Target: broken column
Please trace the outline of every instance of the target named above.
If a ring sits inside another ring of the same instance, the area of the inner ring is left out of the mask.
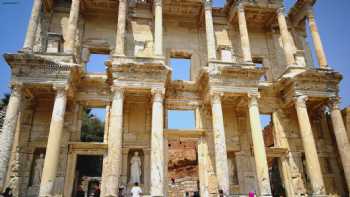
[[[155,0],[154,3],[155,20],[154,37],[154,52],[155,56],[158,56],[162,57],[163,55],[163,13],[162,0]]]
[[[243,59],[244,63],[245,62],[251,63],[252,61],[251,51],[250,46],[249,36],[248,32],[246,19],[245,14],[244,6],[241,4],[240,3],[237,7],[238,17],[239,28],[241,43],[241,47]]]
[[[206,35],[207,43],[207,47],[208,59],[211,60],[215,60],[216,58],[216,49],[215,38],[213,22],[212,11],[212,1],[210,0],[204,0],[205,18]]]

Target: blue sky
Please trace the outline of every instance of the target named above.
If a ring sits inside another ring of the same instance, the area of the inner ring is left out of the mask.
[[[341,107],[350,106],[350,93],[349,89],[350,81],[350,71],[348,63],[348,59],[350,54],[350,27],[348,11],[350,4],[350,0],[319,0],[315,7],[316,18],[318,26],[327,56],[330,65],[337,71],[343,74],[344,78],[341,84],[341,90],[340,92],[342,99]],[[15,52],[22,47],[29,18],[33,0],[0,0],[0,23],[2,26],[0,29],[0,54],[4,54],[6,52]],[[10,69],[1,56],[0,61],[0,98],[5,93],[10,92],[8,85],[10,80]],[[183,121],[191,119],[191,115],[178,115],[174,117],[176,118],[175,125],[180,124],[185,128],[192,127],[193,122],[189,121]],[[100,71],[104,69],[104,67],[100,62],[106,58],[104,57],[100,58],[96,58],[93,62],[100,65],[96,70],[90,70],[93,71]],[[214,6],[222,6],[225,0],[214,0]],[[286,0],[286,8],[288,9],[296,0]]]

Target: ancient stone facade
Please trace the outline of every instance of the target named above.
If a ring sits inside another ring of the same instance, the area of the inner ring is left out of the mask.
[[[349,139],[338,103],[339,83],[342,76],[328,65],[312,9],[316,0],[298,0],[286,17],[281,0],[229,0],[223,8],[213,7],[211,0],[56,0],[35,0],[23,48],[17,53],[4,55],[12,70],[12,91],[0,140],[0,188],[12,187],[16,196],[72,196],[79,188],[79,177],[76,166],[81,156],[101,156],[103,160],[101,176],[95,180],[101,180],[101,196],[118,196],[119,187],[130,191],[130,160],[135,151],[139,153],[142,165],[140,185],[147,196],[166,196],[169,190],[169,140],[192,139],[196,148],[198,172],[198,191],[201,196],[217,196],[219,192],[229,195],[246,195],[253,191],[259,196],[270,196],[278,194],[289,196],[348,196],[350,185],[350,150]],[[80,141],[83,110],[89,107],[101,107],[106,109],[104,136],[103,142],[84,142]],[[192,110],[195,114],[196,128],[179,130],[169,129],[167,125],[168,110]],[[191,60],[190,80],[172,80],[171,58],[182,58]],[[105,63],[105,73],[89,73],[86,68],[91,54],[109,54],[109,59]],[[319,66],[312,61],[310,46],[306,41],[306,29],[310,29]],[[270,134],[264,134],[260,118],[262,113],[271,117]],[[41,174],[40,184],[36,184],[33,175]],[[43,167],[39,169],[41,154],[45,157]]]

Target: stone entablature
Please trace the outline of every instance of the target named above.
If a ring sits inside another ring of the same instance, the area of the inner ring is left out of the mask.
[[[188,0],[184,1],[162,0],[107,1],[73,0],[71,4],[65,1],[35,0],[23,50],[14,54],[6,54],[5,58],[12,70],[13,92],[11,96],[0,140],[0,187],[11,186],[19,197],[29,193],[34,196],[71,196],[74,191],[78,155],[96,155],[103,156],[101,180],[101,196],[117,196],[119,187],[124,187],[130,192],[130,157],[138,151],[141,161],[141,186],[147,196],[164,196],[171,191],[167,169],[169,141],[173,139],[192,139],[197,155],[197,164],[194,171],[198,171],[199,191],[202,196],[216,196],[221,189],[225,194],[247,194],[252,191],[265,196],[277,195],[271,170],[277,166],[286,196],[300,196],[308,194],[344,196],[350,187],[349,133],[344,127],[349,125],[347,115],[342,119],[338,102],[340,74],[329,67],[311,9],[315,1],[299,0],[286,18],[281,0],[229,0],[223,8],[214,8],[211,0]],[[89,107],[104,107],[106,111],[103,143],[80,142],[83,109]],[[195,114],[195,130],[172,130],[167,127],[168,110],[192,110]],[[171,58],[182,58],[191,60],[190,80],[172,80],[173,71]],[[106,71],[102,73],[88,73],[86,67],[91,54],[107,54],[111,56],[105,63]],[[42,153],[45,157],[40,185],[32,185],[33,164]],[[310,50],[305,40],[306,32],[307,19],[317,53],[320,69],[313,65]],[[265,142],[260,118],[261,114],[271,116],[268,138]],[[180,180],[176,183],[184,193],[187,182],[192,191],[196,184],[197,178]]]

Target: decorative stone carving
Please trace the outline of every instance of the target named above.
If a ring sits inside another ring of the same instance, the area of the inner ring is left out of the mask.
[[[35,161],[35,163],[33,171],[33,178],[32,185],[35,186],[39,186],[40,184],[41,179],[42,175],[42,171],[44,166],[44,154],[40,154],[39,159],[38,157]]]

